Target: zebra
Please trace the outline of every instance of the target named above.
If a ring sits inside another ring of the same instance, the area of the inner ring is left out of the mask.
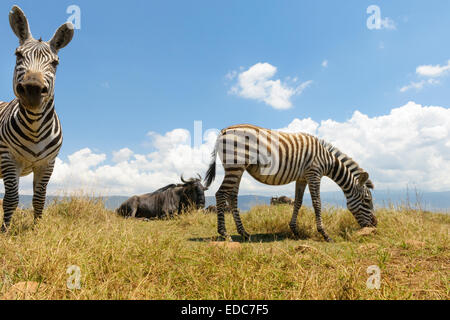
[[[296,237],[300,237],[297,225],[297,216],[302,205],[305,189],[308,184],[315,213],[317,230],[327,242],[333,241],[325,231],[322,223],[321,212],[320,185],[323,175],[331,178],[343,191],[347,199],[347,207],[354,216],[361,227],[376,227],[377,221],[375,216],[371,191],[374,187],[367,172],[360,168],[356,162],[326,141],[305,133],[286,133],[243,124],[229,127],[221,131],[218,137],[212,157],[212,161],[205,178],[205,184],[208,188],[215,179],[216,171],[217,153],[221,158],[225,173],[223,181],[215,196],[218,209],[218,232],[224,239],[230,239],[226,230],[224,216],[225,201],[229,200],[233,210],[233,217],[239,234],[245,239],[250,240],[250,236],[246,231],[241,221],[237,206],[239,186],[243,174],[246,170],[255,180],[268,185],[285,185],[296,181],[294,208],[292,218],[289,224],[291,230]]]
[[[33,173],[33,198],[34,218],[35,222],[41,218],[45,202],[47,186],[53,171],[56,158],[62,145],[63,137],[60,122],[55,111],[54,96],[55,73],[59,63],[58,52],[72,41],[74,33],[74,26],[68,22],[59,27],[50,41],[35,40],[31,34],[27,18],[23,12],[18,6],[14,6],[9,14],[10,26],[19,40],[19,47],[15,50],[16,60],[13,82],[13,87],[16,98],[8,103],[0,102],[0,178],[4,179],[5,193],[3,201],[4,216],[1,231],[6,233],[9,228],[12,216],[19,203],[19,178]]]

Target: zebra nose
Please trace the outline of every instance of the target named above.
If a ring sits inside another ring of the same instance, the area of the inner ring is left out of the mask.
[[[372,217],[372,223],[373,227],[376,227],[378,223],[377,219],[376,218],[374,214]]]
[[[16,89],[17,93],[24,104],[28,106],[33,107],[39,106],[42,100],[42,96],[48,93],[47,87],[38,82],[32,81],[28,81],[26,82],[22,82],[17,85]]]
[[[46,94],[48,93],[48,89],[44,84],[43,86],[40,82],[34,81],[30,81],[32,82],[23,82],[18,84],[17,87],[17,92],[20,94],[26,94],[31,96],[36,95]]]
[[[31,97],[35,97],[40,96],[44,94],[48,94],[49,90],[45,83],[42,73],[38,72],[34,72],[28,71],[24,76],[17,86],[17,93],[26,96]]]

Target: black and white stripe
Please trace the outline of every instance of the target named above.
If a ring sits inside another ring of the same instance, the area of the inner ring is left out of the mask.
[[[347,199],[348,208],[355,217],[361,227],[376,226],[371,193],[373,186],[368,174],[353,160],[328,143],[313,136],[302,133],[291,134],[265,129],[250,125],[238,125],[223,130],[219,135],[213,155],[213,160],[206,177],[206,187],[210,186],[216,176],[216,162],[218,153],[222,161],[225,172],[224,180],[216,195],[216,199],[218,211],[218,231],[221,236],[228,237],[225,226],[224,209],[228,199],[233,209],[233,216],[239,233],[245,238],[249,238],[249,234],[245,230],[241,221],[237,205],[239,186],[243,173],[246,171],[259,182],[270,185],[283,185],[296,182],[294,210],[290,225],[294,234],[298,237],[297,216],[302,204],[304,192],[308,184],[316,217],[317,229],[327,241],[331,240],[323,228],[321,216],[320,183],[323,176],[329,177],[341,187]]]
[[[53,171],[55,160],[62,145],[63,137],[60,122],[55,111],[54,98],[54,88],[56,68],[58,64],[58,51],[69,43],[73,35],[73,27],[69,24],[65,24],[58,29],[51,41],[45,42],[33,38],[30,32],[27,19],[19,7],[14,6],[10,14],[10,23],[13,30],[19,39],[20,45],[16,51],[17,58],[13,83],[14,92],[17,98],[9,103],[0,102],[0,178],[4,180],[5,190],[5,196],[3,201],[4,217],[1,229],[4,233],[8,229],[13,214],[19,202],[19,178],[34,173],[33,186],[33,204],[35,219],[39,219],[42,215],[45,201],[47,186]]]

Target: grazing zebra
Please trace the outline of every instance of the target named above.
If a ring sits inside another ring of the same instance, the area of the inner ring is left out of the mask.
[[[47,186],[53,170],[56,157],[61,147],[63,138],[60,123],[54,107],[54,93],[55,75],[58,63],[58,51],[69,43],[72,39],[74,32],[72,24],[66,23],[61,26],[49,42],[34,39],[31,34],[27,19],[20,7],[14,6],[9,15],[10,26],[19,40],[19,46],[16,50],[16,63],[13,82],[13,87],[16,98],[9,103],[0,102],[0,178],[4,179],[5,193],[3,201],[4,216],[1,231],[6,232],[10,224],[13,213],[17,207],[19,199],[19,178],[33,173],[33,204],[35,221],[41,217],[44,206]]]
[[[233,215],[239,234],[248,240],[250,236],[245,230],[240,218],[237,206],[239,186],[243,173],[246,171],[259,182],[270,185],[284,185],[295,181],[296,185],[294,209],[290,227],[295,236],[299,237],[297,225],[297,216],[302,204],[305,189],[308,184],[315,212],[317,229],[326,241],[332,241],[323,228],[321,216],[320,181],[323,176],[329,177],[341,187],[347,199],[347,206],[358,222],[361,227],[376,226],[377,222],[374,213],[371,191],[373,187],[368,174],[360,168],[356,162],[328,143],[310,135],[302,133],[291,134],[274,131],[250,125],[238,125],[222,130],[217,140],[212,162],[205,179],[206,188],[215,180],[216,170],[217,152],[221,158],[225,172],[224,180],[216,195],[216,201],[218,209],[218,231],[221,236],[229,238],[226,232],[224,216],[225,201],[230,199],[233,210]]]

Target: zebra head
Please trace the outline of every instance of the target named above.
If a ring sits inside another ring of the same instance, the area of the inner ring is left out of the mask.
[[[373,200],[371,191],[374,187],[373,183],[369,179],[369,174],[366,172],[361,172],[357,179],[356,187],[356,191],[353,196],[348,198],[347,203],[348,208],[354,216],[362,228],[367,227],[377,227],[377,220],[375,216],[374,211]]]
[[[20,44],[15,53],[17,59],[14,73],[13,86],[15,95],[19,100],[21,105],[30,111],[39,112],[53,99],[56,69],[59,62],[58,51],[69,43],[72,39],[74,32],[72,23],[66,23],[61,26],[50,41],[45,42],[41,39],[35,40],[31,34],[27,18],[23,12],[19,7],[14,6],[9,15],[9,19],[12,30],[18,38]]]

